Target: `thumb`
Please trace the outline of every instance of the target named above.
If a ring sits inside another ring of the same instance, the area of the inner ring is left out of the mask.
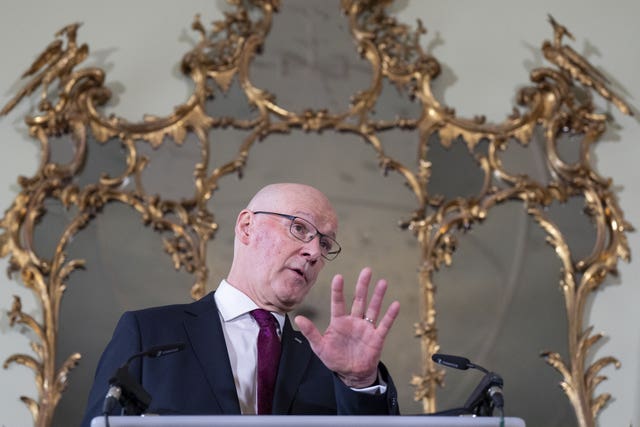
[[[319,331],[311,320],[304,316],[299,315],[294,318],[294,322],[301,332],[309,342],[312,349],[315,349],[320,343],[322,336]]]

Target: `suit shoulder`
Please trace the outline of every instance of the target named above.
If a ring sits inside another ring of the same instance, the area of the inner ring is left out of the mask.
[[[213,309],[215,308],[215,303],[213,297],[213,293],[211,293],[197,301],[188,303],[172,304],[168,305],[151,307],[137,310],[129,311],[124,313],[123,317],[131,316],[140,319],[146,319],[163,318],[181,315],[197,315],[204,310]]]

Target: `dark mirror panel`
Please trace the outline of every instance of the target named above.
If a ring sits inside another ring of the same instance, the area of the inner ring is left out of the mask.
[[[256,119],[258,115],[258,111],[250,105],[246,94],[241,87],[236,75],[232,80],[230,86],[226,91],[211,79],[208,79],[208,83],[213,89],[213,97],[209,99],[205,102],[205,112],[215,119],[228,118],[248,121]]]
[[[184,141],[179,144],[167,136],[160,147],[153,148],[151,144],[145,141],[137,141],[136,148],[139,156],[148,160],[141,174],[141,182],[145,193],[159,196],[165,200],[174,200],[178,201],[195,196],[196,191],[194,177],[194,171],[197,164],[202,163],[201,144],[194,133],[188,133]]]
[[[253,85],[258,88],[274,94],[279,105],[290,111],[300,112],[306,109],[318,110],[327,109],[333,112],[342,112],[347,110],[352,96],[358,92],[369,88],[373,74],[371,64],[357,53],[357,46],[350,34],[347,19],[340,11],[340,2],[336,0],[314,0],[301,2],[283,2],[278,14],[274,15],[272,28],[261,55],[256,56],[251,66],[250,78]]]
[[[380,141],[385,154],[393,160],[402,164],[413,172],[417,174],[418,168],[418,162],[417,158],[419,147],[419,138],[416,132],[414,132],[398,129],[392,129],[379,134]]]
[[[583,144],[585,136],[583,133],[578,133],[567,131],[562,131],[556,137],[556,148],[558,156],[564,163],[573,165],[578,163],[581,159],[581,156],[584,150]]]
[[[587,213],[584,195],[569,197],[566,202],[562,203],[556,201],[550,205],[545,214],[554,223],[565,238],[567,244],[571,252],[573,262],[577,262],[586,258],[591,254],[595,247],[597,239],[597,230],[595,221]],[[603,231],[602,239],[605,244],[608,240],[607,233]]]
[[[50,263],[55,253],[57,247],[65,231],[71,224],[78,210],[72,206],[68,208],[63,205],[61,201],[52,197],[46,197],[43,203],[43,210],[42,214],[34,224],[33,233],[33,251],[42,259]],[[24,239],[26,244],[26,233],[23,233]]]
[[[532,426],[565,426],[576,425],[575,414],[558,384],[561,380],[560,374],[546,364],[540,354],[544,351],[558,352],[566,361],[568,328],[563,296],[559,284],[560,261],[553,249],[545,240],[546,234],[518,202],[509,202],[491,209],[489,217],[481,224],[474,225],[468,233],[457,233],[458,244],[454,256],[454,268],[443,268],[433,276],[437,289],[436,307],[440,352],[467,357],[473,362],[501,375],[504,380],[505,409],[508,414],[516,414]],[[445,387],[438,392],[438,408],[442,410],[462,406],[482,377],[480,372],[446,369]]]
[[[62,302],[56,362],[58,366],[75,351],[83,354],[79,364],[72,372],[69,387],[56,412],[53,425],[63,427],[80,424],[99,357],[110,338],[118,319],[125,311],[153,306],[190,301],[189,290],[195,278],[189,273],[175,270],[170,257],[163,249],[162,239],[169,235],[155,232],[149,227],[145,227],[138,212],[129,206],[117,202],[107,204],[101,214],[91,221],[83,232],[77,235],[67,249],[67,260],[84,259],[86,269],[73,272],[68,280],[67,289]]]
[[[446,200],[451,200],[460,197],[470,197],[479,195],[482,189],[485,175],[480,165],[472,152],[470,152],[465,141],[460,137],[455,139],[449,148],[441,144],[439,134],[435,133],[429,137],[426,160],[431,163],[431,174],[428,187],[429,197],[442,196]]]
[[[547,160],[546,153],[544,129],[539,126],[537,126],[532,134],[530,141],[525,144],[513,138],[509,139],[508,143],[503,151],[498,152],[498,157],[502,164],[502,169],[508,174],[514,177],[526,175],[533,180],[543,186],[548,185],[552,178]]]
[[[249,131],[237,129],[229,127],[224,129],[218,128],[210,131],[208,137],[209,154],[208,171],[208,176],[212,174],[215,170],[220,168],[235,160],[238,156],[245,140],[251,136]],[[254,160],[250,158],[248,163],[253,164]]]
[[[91,132],[87,132],[86,158],[79,173],[74,177],[74,181],[80,188],[84,188],[85,186],[98,183],[101,177],[114,178],[122,176],[127,171],[127,159],[128,151],[125,145],[117,138],[110,139],[102,143],[97,141]]]
[[[74,154],[76,151],[74,140],[70,134],[66,134],[59,136],[51,136],[48,138],[50,159],[51,162],[60,165],[68,165],[73,160]]]
[[[407,87],[399,87],[391,82],[389,79],[383,79],[381,91],[370,117],[373,120],[390,121],[398,119],[411,120],[419,120],[422,111],[420,102],[413,99]]]

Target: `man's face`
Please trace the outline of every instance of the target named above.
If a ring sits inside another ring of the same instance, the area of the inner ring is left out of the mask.
[[[305,243],[293,236],[290,231],[291,220],[277,215],[248,213],[251,217],[251,247],[253,274],[251,282],[251,292],[259,305],[270,307],[276,311],[287,312],[300,304],[316,281],[320,270],[324,267],[326,260],[322,257],[319,236]],[[301,217],[313,224],[321,233],[334,237],[337,229],[337,220],[332,208],[323,198],[316,200],[307,194],[303,197],[293,194],[283,199],[268,211]]]

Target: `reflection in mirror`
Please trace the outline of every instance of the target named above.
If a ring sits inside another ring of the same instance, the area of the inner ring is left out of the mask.
[[[226,92],[216,83],[209,79],[207,82],[209,86],[213,87],[213,97],[207,100],[204,104],[206,113],[210,116],[216,118],[232,118],[236,120],[243,120],[247,121],[256,119],[259,115],[257,109],[251,107],[245,92],[242,90],[237,77],[233,77],[229,88]]]
[[[233,161],[238,155],[244,141],[249,135],[249,131],[241,130],[229,127],[224,129],[217,128],[210,131],[208,136],[209,152],[209,157],[208,170],[210,175],[215,170],[222,167],[228,163]],[[259,162],[259,159],[253,160],[250,155],[249,162],[252,166],[254,162]],[[260,145],[262,142],[258,142]]]
[[[98,142],[93,136],[92,132],[88,132],[86,146],[86,158],[79,173],[74,178],[74,182],[81,188],[91,184],[97,184],[102,176],[113,178],[121,176],[126,171],[127,165],[127,151],[122,142],[116,138],[110,139],[102,143]]]
[[[74,142],[70,134],[64,134],[60,136],[52,136],[48,137],[49,147],[50,162],[60,165],[66,165],[72,161],[75,151],[75,147]]]
[[[66,250],[66,260],[86,259],[86,269],[73,272],[68,280],[66,292],[62,300],[56,365],[60,365],[71,353],[79,352],[83,355],[78,366],[71,372],[69,386],[56,410],[53,425],[61,427],[79,425],[84,411],[88,394],[99,357],[107,343],[119,317],[124,311],[158,305],[191,301],[188,291],[194,280],[192,275],[174,269],[170,257],[163,251],[162,234],[142,225],[141,217],[132,207],[114,202],[106,205],[103,210],[82,232],[77,234]]]
[[[48,139],[50,162],[68,168],[74,160],[74,156],[80,156],[80,147],[84,147],[86,151],[86,157],[80,166],[80,172],[73,177],[74,183],[80,187],[92,184],[97,184],[103,175],[110,178],[118,177],[126,171],[126,164],[127,152],[121,141],[115,138],[102,143],[96,141],[91,132],[87,132],[86,144],[80,144],[69,133],[58,137],[51,135]]]
[[[178,144],[169,137],[165,137],[161,146],[155,149],[146,141],[136,141],[136,149],[140,158],[149,159],[141,175],[141,182],[145,193],[151,195],[157,195],[166,200],[180,201],[186,198],[194,197],[196,190],[194,180],[194,171],[197,164],[202,162],[201,145],[194,133],[189,132],[182,143]]]
[[[583,133],[567,132],[560,132],[556,137],[557,145],[556,143],[558,157],[565,163],[571,165],[579,163],[582,150],[582,142],[585,136]]]
[[[398,221],[407,218],[416,207],[415,197],[404,185],[400,176],[394,173],[384,178],[378,167],[375,152],[357,136],[325,132],[320,135],[295,131],[288,135],[271,135],[253,147],[249,156],[249,164],[241,181],[232,175],[223,178],[208,205],[219,225],[219,231],[209,247],[208,264],[211,271],[210,284],[214,289],[229,270],[232,254],[233,229],[237,213],[245,207],[250,197],[262,186],[275,182],[301,182],[315,186],[328,195],[338,213],[339,225],[337,238],[344,249],[338,257],[326,265],[317,282],[298,312],[309,316],[322,331],[328,325],[330,283],[334,274],[340,273],[344,275],[347,302],[352,299],[352,289],[360,269],[368,265],[373,268],[374,278],[386,278],[390,282],[385,308],[395,299],[401,301],[401,313],[388,338],[383,359],[391,371],[398,389],[401,409],[405,414],[421,413],[421,404],[413,401],[413,390],[409,383],[412,373],[420,373],[421,361],[419,341],[413,338],[413,325],[418,319],[419,288],[417,278],[419,251],[414,236],[398,228]]]
[[[436,304],[438,335],[441,353],[462,355],[479,365],[502,376],[504,380],[505,409],[508,415],[518,414],[530,426],[566,426],[577,425],[573,409],[559,387],[560,375],[546,364],[540,353],[547,350],[554,350],[567,359],[567,321],[563,296],[559,284],[561,264],[552,247],[545,242],[546,233],[526,211],[520,202],[512,201],[493,207],[484,222],[473,226],[469,233],[457,233],[458,245],[453,257],[454,268],[443,268],[434,275],[433,283],[438,287]],[[483,375],[479,372],[446,369],[445,387],[438,391],[438,410],[461,406]]]
[[[341,12],[339,0],[308,0],[303,2],[282,2],[278,13],[274,15],[271,31],[268,36],[262,54],[255,57],[251,66],[250,78],[253,85],[276,95],[278,105],[290,111],[299,112],[308,108],[313,110],[328,109],[333,112],[347,111],[351,96],[368,88],[372,78],[371,64],[357,53],[357,47],[349,31],[347,19]],[[276,91],[285,81],[288,90]]]
[[[431,164],[431,175],[428,187],[428,192],[431,197],[444,196],[445,200],[450,200],[460,197],[470,197],[479,195],[485,178],[483,171],[464,141],[461,137],[455,139],[449,148],[445,147],[441,144],[438,133],[434,133],[429,138],[426,158]],[[480,142],[479,146],[475,146],[475,151],[482,151],[484,143]]]
[[[509,139],[508,143],[504,151],[498,152],[498,157],[502,164],[502,169],[508,174],[513,177],[525,175],[542,186],[547,186],[550,182],[551,178],[550,171],[547,161],[544,130],[541,126],[536,126],[528,143],[524,144],[513,138]]]
[[[41,259],[50,263],[54,256],[55,251],[66,228],[73,219],[77,211],[76,207],[65,208],[61,202],[57,199],[51,198],[46,198],[43,203],[44,210],[42,214],[35,224],[33,231],[33,252]]]
[[[419,137],[416,132],[409,132],[395,128],[379,133],[380,141],[385,154],[390,157],[399,162],[416,174],[418,163],[417,159],[419,143]]]
[[[386,78],[382,80],[382,89],[376,101],[371,117],[372,120],[382,120],[389,121],[398,119],[411,120],[418,120],[422,112],[422,105],[414,99],[412,99],[405,89],[400,90],[397,86],[391,83],[390,80]]]
[[[592,252],[596,244],[597,231],[595,222],[589,217],[585,211],[586,206],[584,196],[581,195],[568,198],[566,202],[562,203],[556,201],[549,206],[545,214],[558,228],[562,233],[571,252],[573,264],[588,257]]]

